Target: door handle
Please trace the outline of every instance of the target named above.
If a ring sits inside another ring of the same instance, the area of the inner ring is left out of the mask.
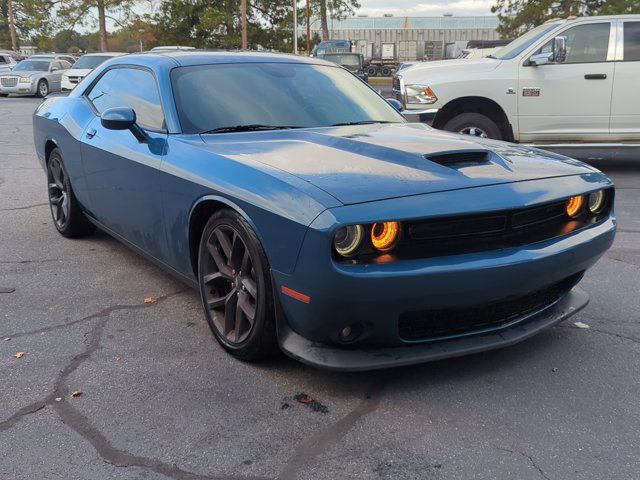
[[[603,80],[607,78],[607,75],[605,74],[585,74],[584,77],[587,80]]]
[[[88,139],[92,139],[96,134],[97,133],[95,129],[92,128],[88,130],[87,129],[86,136]]]

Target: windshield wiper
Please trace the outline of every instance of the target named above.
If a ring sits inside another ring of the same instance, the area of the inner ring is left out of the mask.
[[[497,57],[496,57],[491,54],[489,55],[487,55],[486,58],[497,59]]]
[[[361,125],[376,124],[380,124],[397,123],[399,122],[384,121],[368,120],[365,120],[361,121],[356,121],[352,122],[338,123],[330,125],[331,127],[344,126]]]
[[[214,134],[219,133],[240,132],[259,131],[288,129],[303,128],[299,126],[282,126],[274,125],[252,124],[246,125],[241,125],[222,127],[217,128],[201,132],[201,134]]]

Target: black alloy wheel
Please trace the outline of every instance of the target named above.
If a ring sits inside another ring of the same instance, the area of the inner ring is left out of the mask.
[[[66,237],[83,237],[92,234],[95,230],[95,226],[88,220],[75,197],[68,174],[61,156],[57,148],[54,148],[50,154],[47,164],[47,171],[48,195],[50,208],[54,224],[59,233]]]
[[[261,246],[254,232],[244,219],[234,211],[222,210],[213,215],[205,227],[200,245],[199,258],[199,280],[201,296],[206,318],[216,338],[224,348],[235,356],[244,360],[254,360],[271,354],[275,349],[275,323],[270,275],[267,261]]]

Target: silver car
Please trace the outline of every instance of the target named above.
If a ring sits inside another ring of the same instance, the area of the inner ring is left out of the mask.
[[[13,57],[13,56],[8,53],[2,52],[0,50],[0,72],[3,72],[10,71],[12,67],[16,66],[16,62]]]
[[[0,73],[0,95],[5,97],[10,94],[33,95],[44,97],[51,92],[60,91],[62,75],[72,67],[68,61],[51,56],[40,56],[34,55],[20,62],[13,67],[11,71]]]

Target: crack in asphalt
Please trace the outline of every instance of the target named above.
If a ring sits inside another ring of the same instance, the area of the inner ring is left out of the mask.
[[[640,339],[633,337],[617,333],[595,328],[590,325],[589,328],[580,328],[575,326],[569,325],[556,325],[556,327],[560,328],[581,330],[586,331],[590,331],[618,338],[628,340],[632,342],[640,344]]]
[[[339,420],[317,434],[309,438],[300,445],[291,457],[276,480],[295,480],[300,470],[309,465],[312,461],[342,440],[358,421],[375,411],[378,407],[381,399],[380,395],[390,381],[390,377],[387,375],[382,381],[377,380],[355,409]]]
[[[609,255],[605,255],[605,258],[613,261],[623,263],[632,266],[639,267],[640,265],[636,263],[628,261],[629,260],[624,260],[620,258]]]
[[[25,417],[41,410],[47,406],[51,406],[58,415],[62,422],[90,443],[104,462],[119,467],[137,467],[150,470],[177,480],[264,480],[266,477],[225,475],[202,475],[183,470],[174,464],[169,464],[160,460],[136,455],[130,453],[112,446],[104,435],[91,424],[90,420],[72,406],[67,399],[69,394],[65,380],[99,349],[103,333],[110,316],[114,311],[137,310],[152,307],[187,290],[180,290],[157,298],[156,302],[130,305],[115,305],[107,307],[95,313],[64,325],[69,325],[92,320],[99,320],[85,336],[86,347],[84,351],[76,355],[72,359],[59,373],[54,384],[54,389],[47,397],[22,408],[0,423],[0,432],[6,431],[14,426]]]
[[[521,451],[516,450],[512,450],[507,448],[494,445],[498,449],[515,455],[519,455],[524,457],[529,460],[530,464],[534,468],[539,472],[540,476],[546,480],[551,480],[540,466],[538,466],[533,457],[533,456]]]
[[[24,206],[18,207],[6,208],[0,209],[0,212],[23,210],[42,206],[47,206],[50,204],[48,203],[37,203],[39,204],[35,204]]]

